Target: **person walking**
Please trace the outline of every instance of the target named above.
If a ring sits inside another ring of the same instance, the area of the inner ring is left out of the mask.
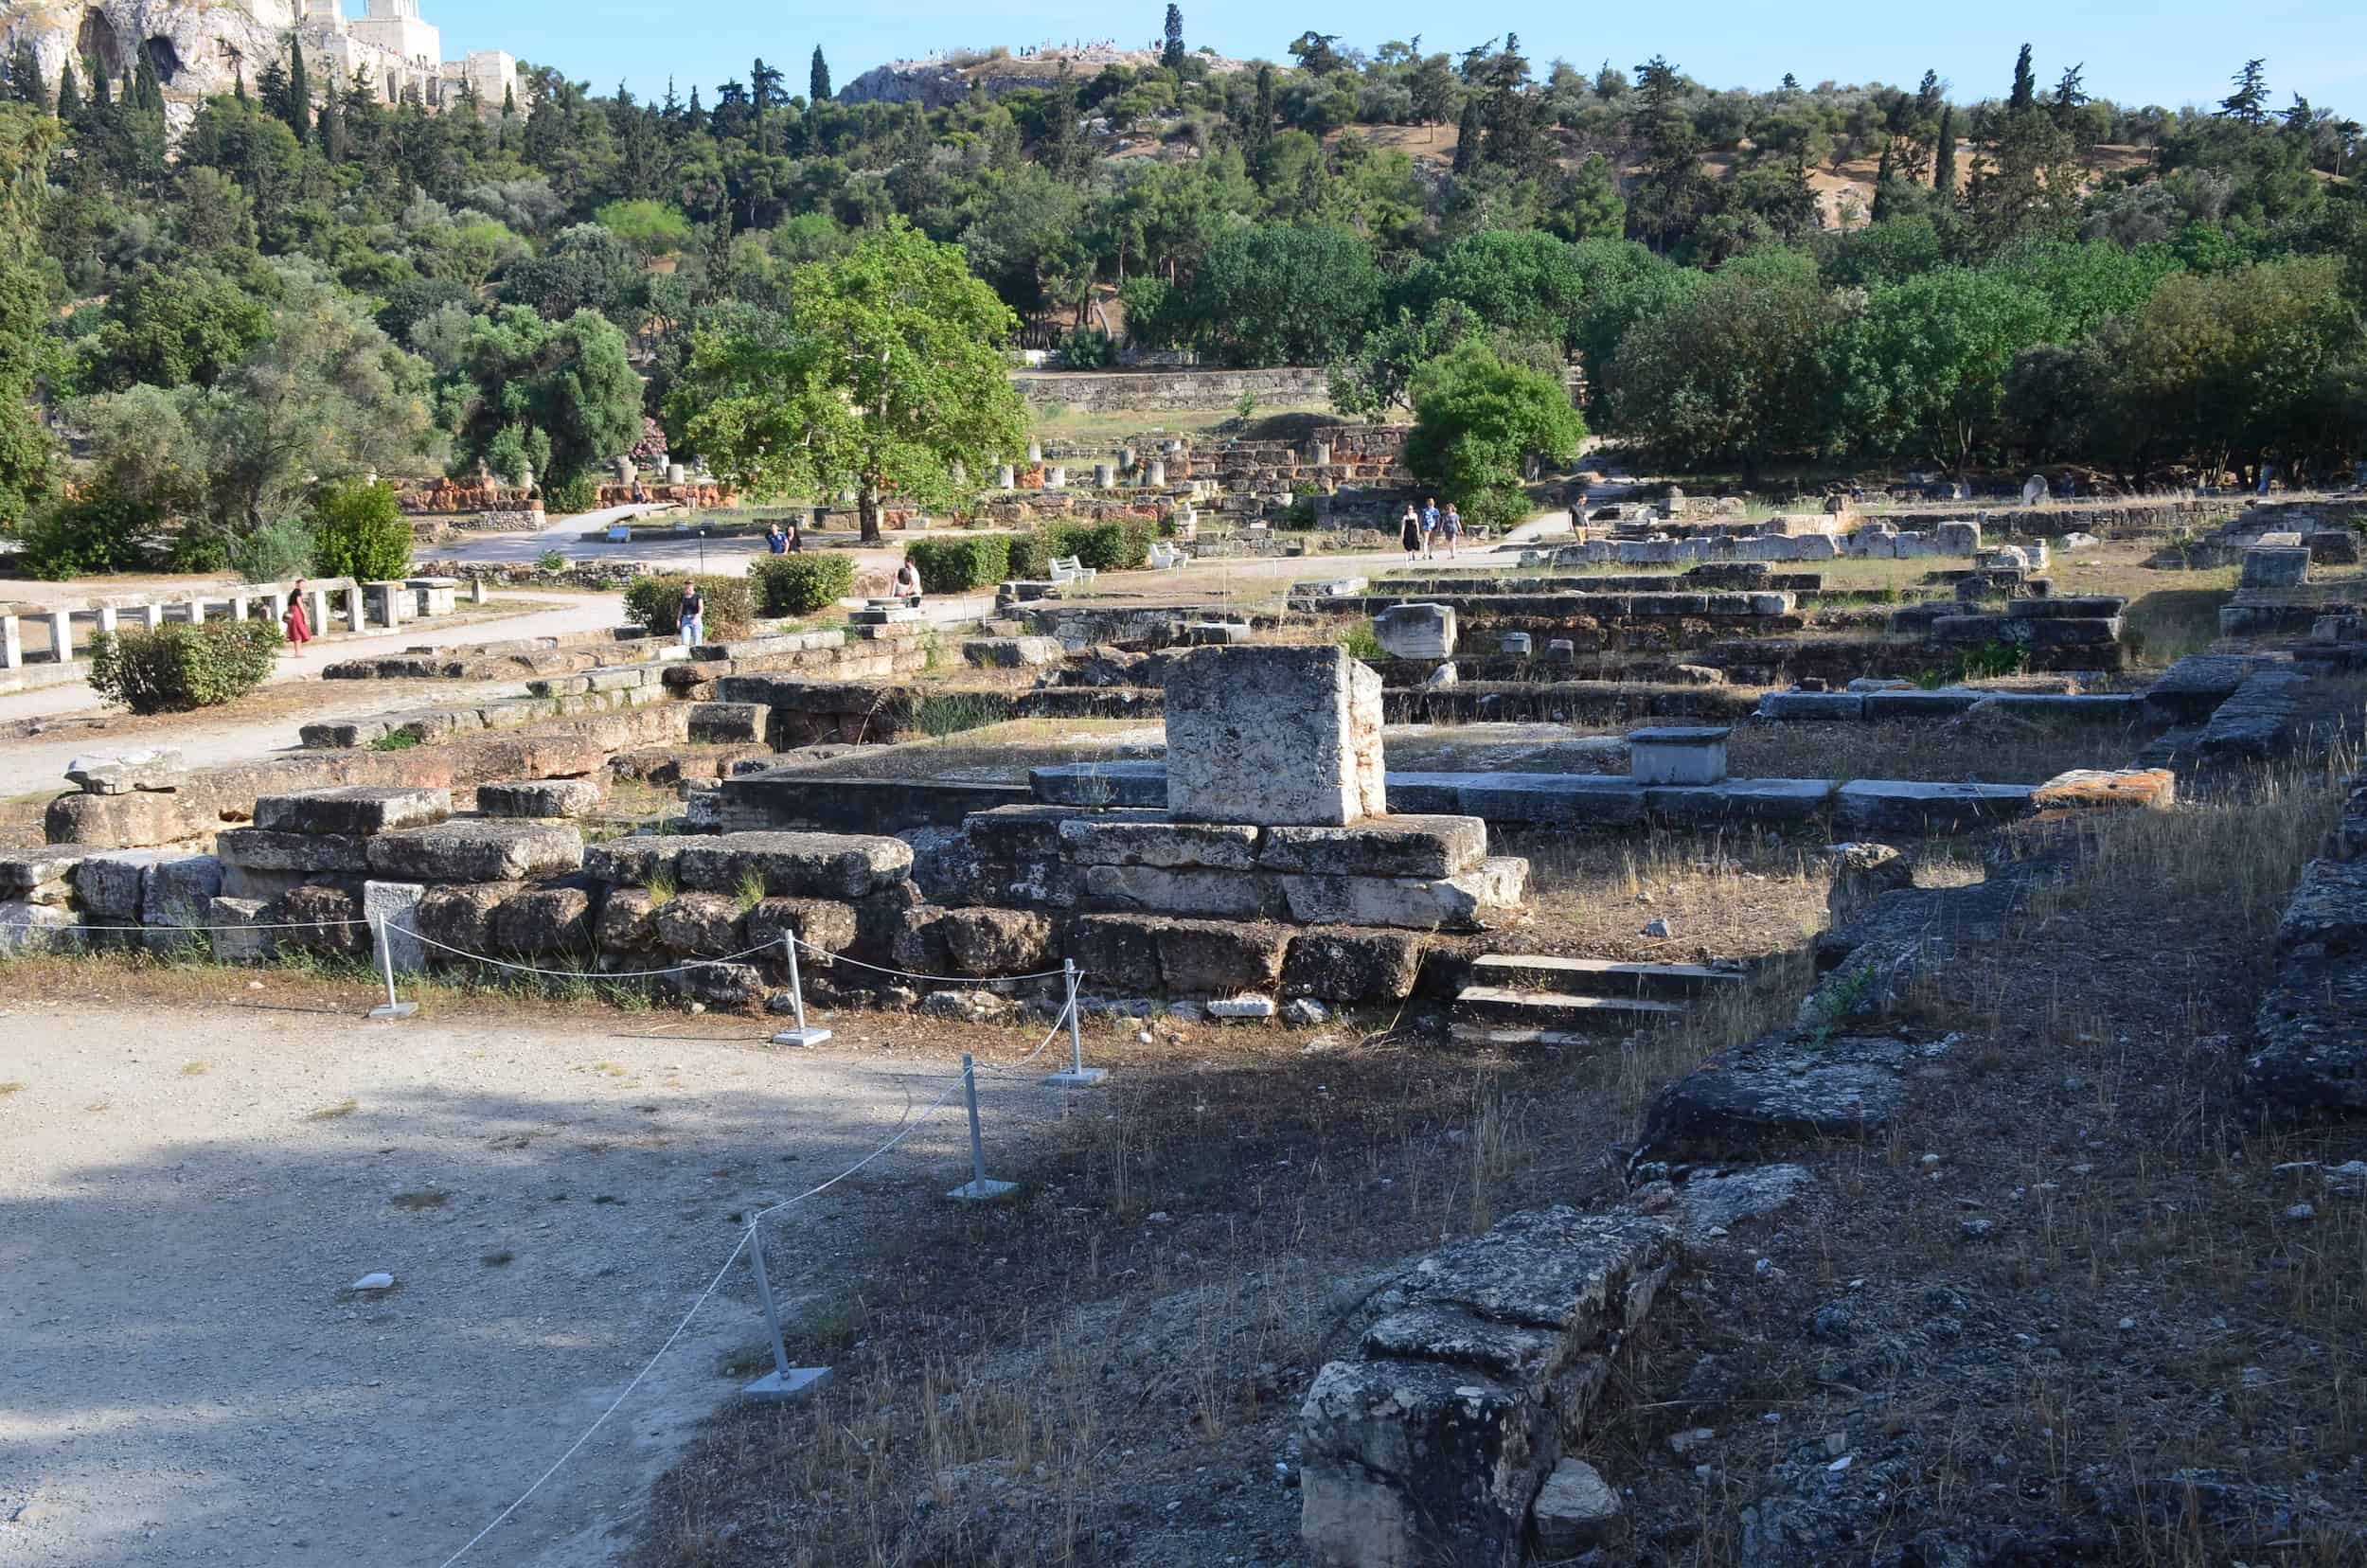
[[[1453,503],[1450,502],[1446,508],[1441,522],[1441,526],[1450,560],[1457,556],[1457,543],[1462,527],[1459,511]]]
[[[294,657],[302,658],[304,646],[311,640],[314,634],[303,605],[305,579],[298,579],[294,584],[283,619],[283,633]]]
[[[769,553],[776,556],[788,553],[788,538],[779,520],[775,519],[769,526],[765,538]]]
[[[1400,525],[1400,540],[1410,562],[1419,556],[1423,539],[1419,512],[1410,500],[1405,508]]]
[[[1434,497],[1426,499],[1421,514],[1422,544],[1422,559],[1434,559],[1434,541],[1436,533],[1441,525],[1441,518],[1436,500]]]
[[[685,582],[678,612],[678,620],[685,651],[703,642],[703,598],[695,580]]]

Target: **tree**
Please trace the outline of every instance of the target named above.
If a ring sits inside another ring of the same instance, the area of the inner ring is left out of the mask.
[[[1949,267],[1873,290],[1864,309],[1838,331],[1828,355],[1826,381],[1839,390],[1839,435],[1845,440],[1877,453],[1933,458],[1962,473],[1976,451],[1998,437],[2006,377],[2018,354],[2046,335],[2051,313],[2042,295],[1995,272]]]
[[[393,486],[365,478],[350,478],[324,486],[314,498],[309,518],[314,543],[312,569],[327,578],[349,577],[359,581],[386,580],[406,575],[413,541],[409,522],[401,516]]]
[[[613,232],[596,223],[572,226],[553,238],[541,256],[522,258],[505,270],[499,283],[500,297],[507,303],[530,305],[546,317],[561,320],[587,308],[614,317],[624,316],[626,303],[641,281],[642,268]]]
[[[1636,79],[1642,102],[1636,120],[1648,148],[1646,167],[1628,205],[1630,231],[1657,250],[1665,250],[1693,227],[1703,182],[1700,167],[1698,133],[1682,98],[1682,85],[1675,66],[1659,55],[1637,68]]]
[[[1429,130],[1434,141],[1434,127],[1456,115],[1457,83],[1447,54],[1434,53],[1418,60],[1408,80],[1412,111],[1416,121]]]
[[[311,139],[312,109],[308,72],[299,39],[290,35],[291,61],[285,93],[284,116],[298,143],[302,145]]]
[[[1162,66],[1170,71],[1180,71],[1184,63],[1186,53],[1183,15],[1178,5],[1171,3],[1166,8],[1165,20],[1164,44],[1161,58]]]
[[[2256,58],[2248,61],[2231,80],[2234,90],[2220,102],[2218,113],[2221,116],[2249,127],[2262,127],[2268,120],[2265,60]]]
[[[1009,381],[1001,347],[1018,328],[1017,317],[967,267],[958,247],[934,242],[899,222],[893,222],[843,257],[799,267],[792,282],[796,312],[784,327],[702,331],[695,339],[689,370],[675,399],[693,446],[717,472],[751,494],[822,496],[855,490],[863,540],[879,541],[882,502],[891,495],[923,508],[948,508],[967,500],[958,473],[978,474],[1016,453],[1024,442],[1028,417]]]
[[[2026,43],[2020,46],[2017,60],[2007,107],[2009,114],[2018,115],[2035,108],[2035,74],[2033,69],[2031,45]]]
[[[1361,337],[1379,302],[1381,283],[1369,243],[1352,231],[1331,226],[1268,223],[1234,230],[1217,241],[1202,258],[1189,285],[1175,294],[1151,330],[1166,343],[1196,347],[1229,365],[1327,365],[1345,355]]]
[[[1754,485],[1770,456],[1815,450],[1822,437],[1818,348],[1836,313],[1834,304],[1812,277],[1763,276],[1736,263],[1710,276],[1629,328],[1620,339],[1610,368],[1615,428],[1637,437],[1675,460],[1689,464],[1729,458],[1738,462],[1745,486]]]
[[[1933,188],[1944,200],[1952,202],[1955,193],[1957,144],[1953,105],[1945,105],[1941,112],[1934,154],[1933,174]]]
[[[1470,234],[1455,241],[1423,279],[1431,298],[1459,300],[1486,328],[1507,333],[1513,340],[1541,347],[1557,357],[1575,347],[1586,282],[1572,246],[1540,232],[1490,230]]]
[[[817,45],[813,51],[810,68],[810,81],[809,105],[816,105],[832,100],[831,76],[821,46]]]
[[[642,389],[627,356],[624,333],[596,311],[580,310],[563,320],[549,320],[523,307],[510,306],[472,322],[454,370],[446,377],[438,398],[463,466],[482,460],[514,482],[529,465],[548,485],[567,484],[627,452],[642,434]]]
[[[139,382],[171,388],[190,384],[208,388],[240,364],[274,329],[270,298],[276,277],[259,264],[229,272],[179,260],[138,268],[110,297],[103,325],[80,346],[77,380],[88,391],[121,391]]]
[[[51,152],[63,135],[60,122],[23,106],[0,106],[0,526],[21,526],[32,507],[51,493],[55,478],[55,452],[31,401],[49,355],[45,331],[51,312],[42,278],[35,269],[33,237],[46,191],[46,174]]]
[[[1412,380],[1418,369],[1466,339],[1485,332],[1484,323],[1461,301],[1448,299],[1433,305],[1422,315],[1401,305],[1393,319],[1366,333],[1354,353],[1329,366],[1328,392],[1334,407],[1342,413],[1381,423],[1395,408],[1412,411]]]
[[[1523,519],[1530,508],[1522,485],[1524,464],[1532,455],[1558,465],[1575,459],[1587,433],[1584,422],[1557,376],[1504,362],[1484,343],[1467,339],[1415,372],[1411,383],[1416,419],[1404,446],[1406,466],[1427,486],[1434,486],[1486,526],[1508,526]]]

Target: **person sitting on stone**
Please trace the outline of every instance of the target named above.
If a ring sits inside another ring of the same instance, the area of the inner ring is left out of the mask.
[[[916,562],[907,558],[902,561],[895,577],[893,590],[894,597],[917,600],[922,597],[923,591],[920,576]]]

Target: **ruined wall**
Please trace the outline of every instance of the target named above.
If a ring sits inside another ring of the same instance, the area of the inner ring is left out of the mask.
[[[1013,384],[1031,407],[1041,411],[1067,410],[1085,413],[1141,412],[1211,412],[1234,409],[1247,393],[1262,403],[1315,403],[1328,400],[1326,372],[1318,367],[1286,367],[1259,370],[1176,370],[1124,372],[1023,372],[1012,375]]]

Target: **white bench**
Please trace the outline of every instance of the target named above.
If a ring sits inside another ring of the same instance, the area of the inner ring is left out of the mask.
[[[1048,562],[1049,579],[1056,586],[1077,582],[1092,583],[1097,576],[1096,570],[1084,567],[1079,557],[1055,558]]]
[[[1180,566],[1191,558],[1188,553],[1164,541],[1155,541],[1149,546],[1148,559],[1152,567],[1158,569],[1172,569]]]

